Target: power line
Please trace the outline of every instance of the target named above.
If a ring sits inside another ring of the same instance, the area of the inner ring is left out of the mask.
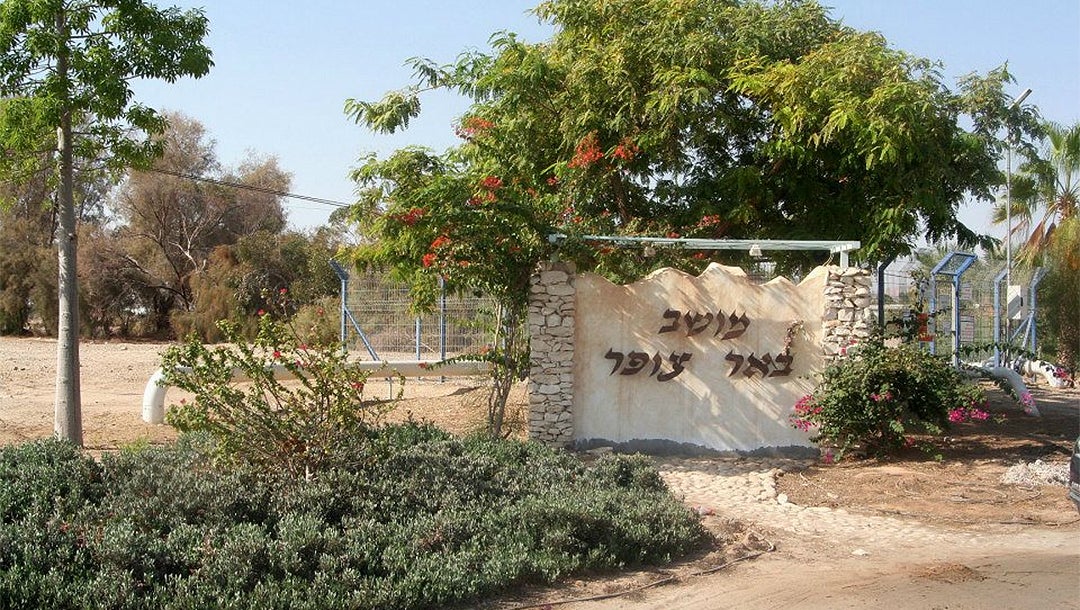
[[[228,187],[306,201],[341,208],[351,207],[351,204],[334,200],[293,193],[286,191],[231,182],[211,178],[203,177],[157,168],[150,168],[137,171],[151,172],[199,182],[203,182]]]

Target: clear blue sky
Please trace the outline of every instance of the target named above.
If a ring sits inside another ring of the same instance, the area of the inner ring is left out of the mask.
[[[486,49],[489,36],[499,30],[511,30],[530,42],[548,39],[553,31],[528,13],[533,0],[414,0],[347,2],[336,0],[309,0],[303,3],[280,0],[219,0],[215,3],[159,0],[159,5],[203,6],[210,20],[215,66],[206,78],[175,83],[141,83],[135,92],[139,100],[160,110],[179,111],[202,122],[216,141],[221,162],[235,167],[248,151],[278,157],[281,167],[293,175],[292,192],[350,203],[354,188],[347,175],[365,152],[385,153],[414,143],[441,150],[455,143],[451,122],[467,107],[463,100],[446,96],[425,98],[423,116],[401,135],[379,137],[348,121],[342,112],[345,98],[373,100],[412,81],[404,60],[419,55],[447,64],[465,49]],[[1067,125],[1080,120],[1080,0],[825,0],[834,17],[857,29],[880,31],[895,48],[942,62],[944,81],[952,87],[959,76],[975,71],[983,73],[1007,61],[1017,82],[1011,95],[1033,88],[1027,103],[1037,105],[1044,117]],[[333,208],[290,199],[286,202],[293,226],[308,227],[323,223]],[[989,230],[989,206],[966,206],[960,217],[974,229]]]

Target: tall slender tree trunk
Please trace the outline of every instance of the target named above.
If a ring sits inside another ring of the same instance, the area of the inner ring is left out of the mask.
[[[61,118],[61,124],[57,131],[60,181],[58,203],[58,231],[57,240],[58,262],[58,305],[56,389],[54,411],[54,433],[58,438],[70,441],[81,447],[83,443],[81,413],[79,348],[79,323],[77,261],[77,231],[73,187],[73,165],[71,111],[66,109]],[[56,70],[61,81],[67,78],[68,56],[62,52],[58,56]],[[61,40],[66,40],[66,25],[64,15],[61,11],[57,16],[57,29]]]

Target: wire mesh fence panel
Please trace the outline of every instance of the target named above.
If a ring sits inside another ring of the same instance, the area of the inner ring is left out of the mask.
[[[350,350],[368,353],[361,334],[380,360],[414,359],[421,360],[444,359],[478,352],[491,341],[495,307],[491,300],[483,297],[446,294],[439,301],[434,311],[418,314],[411,311],[412,302],[408,286],[377,272],[361,272],[351,271],[346,298],[346,308],[352,319],[347,322],[346,343]]]
[[[872,311],[876,314],[883,310],[886,322],[904,318],[916,325],[918,312],[929,314],[922,338],[933,344],[936,354],[952,354],[958,341],[961,348],[961,360],[982,361],[995,356],[994,344],[1024,346],[1025,340],[1034,330],[1034,311],[1030,296],[1031,286],[1037,271],[1026,267],[1014,267],[1009,278],[1005,278],[1003,261],[979,259],[961,274],[955,286],[951,275],[940,274],[930,283],[930,270],[942,260],[942,256],[900,259],[886,267],[882,278],[883,289],[879,291],[877,275],[873,279],[872,294],[873,298]],[[883,306],[879,308],[878,294],[882,295]]]

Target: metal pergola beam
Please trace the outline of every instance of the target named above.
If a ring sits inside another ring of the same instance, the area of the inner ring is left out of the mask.
[[[857,250],[862,244],[858,241],[804,240],[780,240],[675,238],[663,237],[582,235],[574,237],[582,241],[605,242],[618,246],[641,247],[674,247],[693,250],[750,250],[826,251],[840,254],[840,266],[846,268],[848,264],[848,253]],[[549,242],[555,244],[568,240],[569,236],[559,233],[548,235]]]

